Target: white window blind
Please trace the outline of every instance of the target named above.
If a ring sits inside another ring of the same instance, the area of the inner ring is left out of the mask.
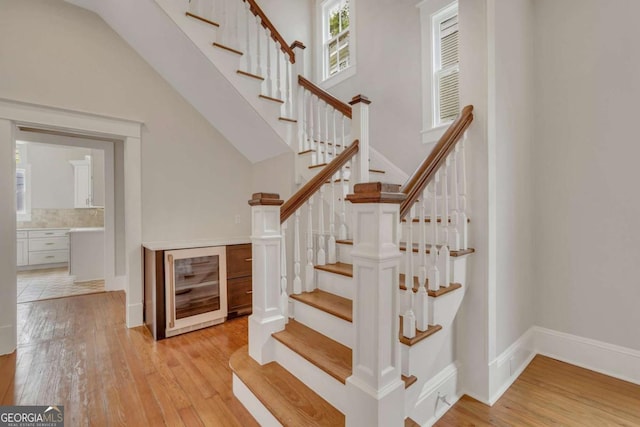
[[[440,125],[452,121],[458,114],[460,110],[459,83],[459,39],[457,5],[456,3],[434,17],[433,23],[434,37],[434,107],[434,125]]]

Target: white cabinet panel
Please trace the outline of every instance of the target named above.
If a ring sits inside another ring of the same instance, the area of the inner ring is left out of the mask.
[[[28,264],[28,243],[27,239],[17,239],[17,266],[24,266]]]
[[[69,247],[69,241],[68,237],[53,237],[49,238],[35,239],[33,238],[29,240],[29,252],[40,251],[46,251],[68,249]]]
[[[56,263],[63,263],[68,262],[68,258],[69,252],[65,250],[66,251],[53,251],[31,252],[29,254],[29,265],[45,264]]]

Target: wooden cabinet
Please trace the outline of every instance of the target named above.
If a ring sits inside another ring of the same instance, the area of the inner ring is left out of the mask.
[[[241,315],[250,314],[252,310],[252,251],[251,244],[243,244],[241,245],[231,245],[226,247],[227,269],[227,286],[228,308],[228,317],[233,317]]]

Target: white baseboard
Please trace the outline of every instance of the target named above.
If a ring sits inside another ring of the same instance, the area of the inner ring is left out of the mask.
[[[237,376],[233,373],[232,382],[234,394],[242,404],[262,427],[282,427],[282,425],[260,401],[256,397]]]
[[[537,353],[574,365],[598,372],[606,375],[637,384],[640,384],[640,351],[595,340],[581,337],[540,327],[534,327]]]
[[[113,291],[126,290],[127,278],[126,274],[122,276],[115,276],[108,280],[108,283],[105,283],[105,290],[108,291]]]
[[[495,359],[489,364],[490,382],[490,395],[489,405],[493,405],[506,391],[520,375],[536,355],[535,346],[535,329],[533,326],[519,338]]]
[[[539,327],[534,325],[489,365],[490,379],[490,402],[482,402],[492,405],[501,397],[525,369],[534,357],[538,354],[550,357],[564,362],[636,384],[640,384],[640,351],[574,335]]]
[[[10,354],[16,350],[17,344],[17,339],[15,325],[10,324],[6,325],[0,326],[0,355]]]
[[[405,413],[415,421],[424,426],[431,426],[437,422],[459,399],[461,395],[458,391],[458,372],[459,366],[455,363],[451,363],[426,383],[422,388],[414,408],[405,408]],[[439,393],[446,397],[447,401],[451,406],[439,399]]]
[[[143,322],[143,310],[144,308],[143,303],[137,303],[135,304],[131,304],[127,306],[127,327],[131,328],[139,326],[142,326]]]

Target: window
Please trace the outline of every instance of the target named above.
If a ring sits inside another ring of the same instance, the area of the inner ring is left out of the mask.
[[[16,212],[18,221],[29,221],[31,218],[30,199],[29,166],[27,162],[27,144],[17,140],[15,153],[16,159]]]
[[[347,69],[353,65],[352,57],[353,53],[353,40],[351,32],[352,14],[350,0],[327,0],[321,3],[322,21],[322,38],[323,43],[322,50],[323,54],[322,63],[323,71],[322,69],[323,80],[328,79]]]
[[[433,126],[436,127],[453,121],[458,114],[460,109],[459,85],[458,12],[458,5],[454,3],[433,16],[432,23],[433,39],[433,110]]]

